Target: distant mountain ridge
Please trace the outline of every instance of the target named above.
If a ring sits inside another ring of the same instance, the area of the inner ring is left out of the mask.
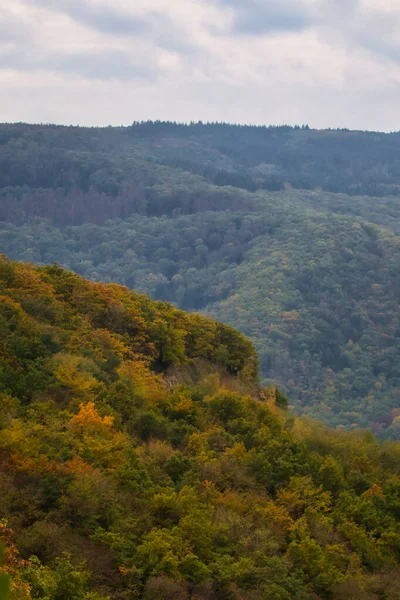
[[[342,130],[317,131],[306,127],[254,127],[199,123],[186,125],[150,121],[123,128],[87,128],[18,124],[0,125],[0,249],[12,258],[40,263],[58,262],[93,280],[120,283],[189,310],[205,312],[240,329],[256,343],[263,379],[284,389],[297,410],[336,426],[369,427],[384,437],[400,437],[399,403],[400,393],[400,271],[399,241],[400,227],[400,135]]]

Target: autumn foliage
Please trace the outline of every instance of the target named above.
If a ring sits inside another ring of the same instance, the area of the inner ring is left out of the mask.
[[[275,389],[260,389],[257,376],[257,360],[252,345],[234,330],[197,315],[190,315],[119,286],[90,283],[58,266],[42,267],[13,263],[4,258],[0,262],[0,520],[0,542],[6,549],[0,574],[10,576],[11,600],[136,600],[246,600],[398,600],[400,581],[400,447],[394,443],[379,444],[370,433],[333,431],[311,421],[296,418],[287,411],[287,399]]]

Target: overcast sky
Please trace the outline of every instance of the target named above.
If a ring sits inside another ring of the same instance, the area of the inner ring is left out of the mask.
[[[357,129],[400,130],[400,0],[0,0],[0,121],[46,122],[89,125],[129,124],[134,120],[151,119],[220,121],[275,124],[308,124],[315,127],[346,127]]]

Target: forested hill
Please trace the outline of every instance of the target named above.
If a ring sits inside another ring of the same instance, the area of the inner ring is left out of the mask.
[[[186,313],[114,284],[91,283],[57,266],[35,267],[1,258],[0,270],[0,597],[10,587],[9,600],[260,600],[397,600],[400,583],[400,447],[395,441],[380,445],[370,433],[329,430],[322,425],[291,416],[285,408],[285,399],[277,390],[259,388],[255,348],[239,332],[199,315]]]
[[[13,259],[42,263],[59,263],[92,280],[119,283],[191,311],[201,311],[240,329],[256,343],[263,380],[285,390],[296,409],[334,426],[369,427],[385,437],[400,438],[400,241],[400,135],[349,131],[319,131],[304,127],[250,127],[200,123],[187,125],[160,123],[138,123],[126,128],[82,128],[17,124],[0,126],[0,250]]]
[[[124,216],[130,211],[165,215],[165,211],[180,208],[187,212],[193,207],[175,198],[164,204],[155,201],[158,197],[141,188],[167,182],[170,175],[175,183],[200,182],[184,172],[196,175],[215,186],[233,186],[253,191],[260,189],[276,191],[288,186],[299,189],[316,189],[353,195],[387,196],[400,194],[400,132],[390,134],[343,130],[313,130],[308,127],[263,127],[200,123],[188,125],[159,122],[134,123],[132,127],[108,128],[91,128],[18,124],[0,124],[0,188],[23,188],[58,190],[58,194],[79,190],[86,193],[90,190],[115,197],[124,195],[124,181],[135,182],[139,189],[134,200],[132,188],[129,193],[130,201],[114,204],[114,210],[106,206],[96,213],[96,219]],[[88,218],[95,220],[88,210],[82,214],[68,215],[77,224]],[[177,169],[182,170],[177,180]]]

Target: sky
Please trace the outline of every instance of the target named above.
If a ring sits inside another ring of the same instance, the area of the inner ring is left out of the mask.
[[[33,122],[90,125],[130,125],[134,120],[215,121],[260,124],[307,124],[316,128],[339,127],[387,131],[400,130],[400,0],[0,0],[0,122]]]

